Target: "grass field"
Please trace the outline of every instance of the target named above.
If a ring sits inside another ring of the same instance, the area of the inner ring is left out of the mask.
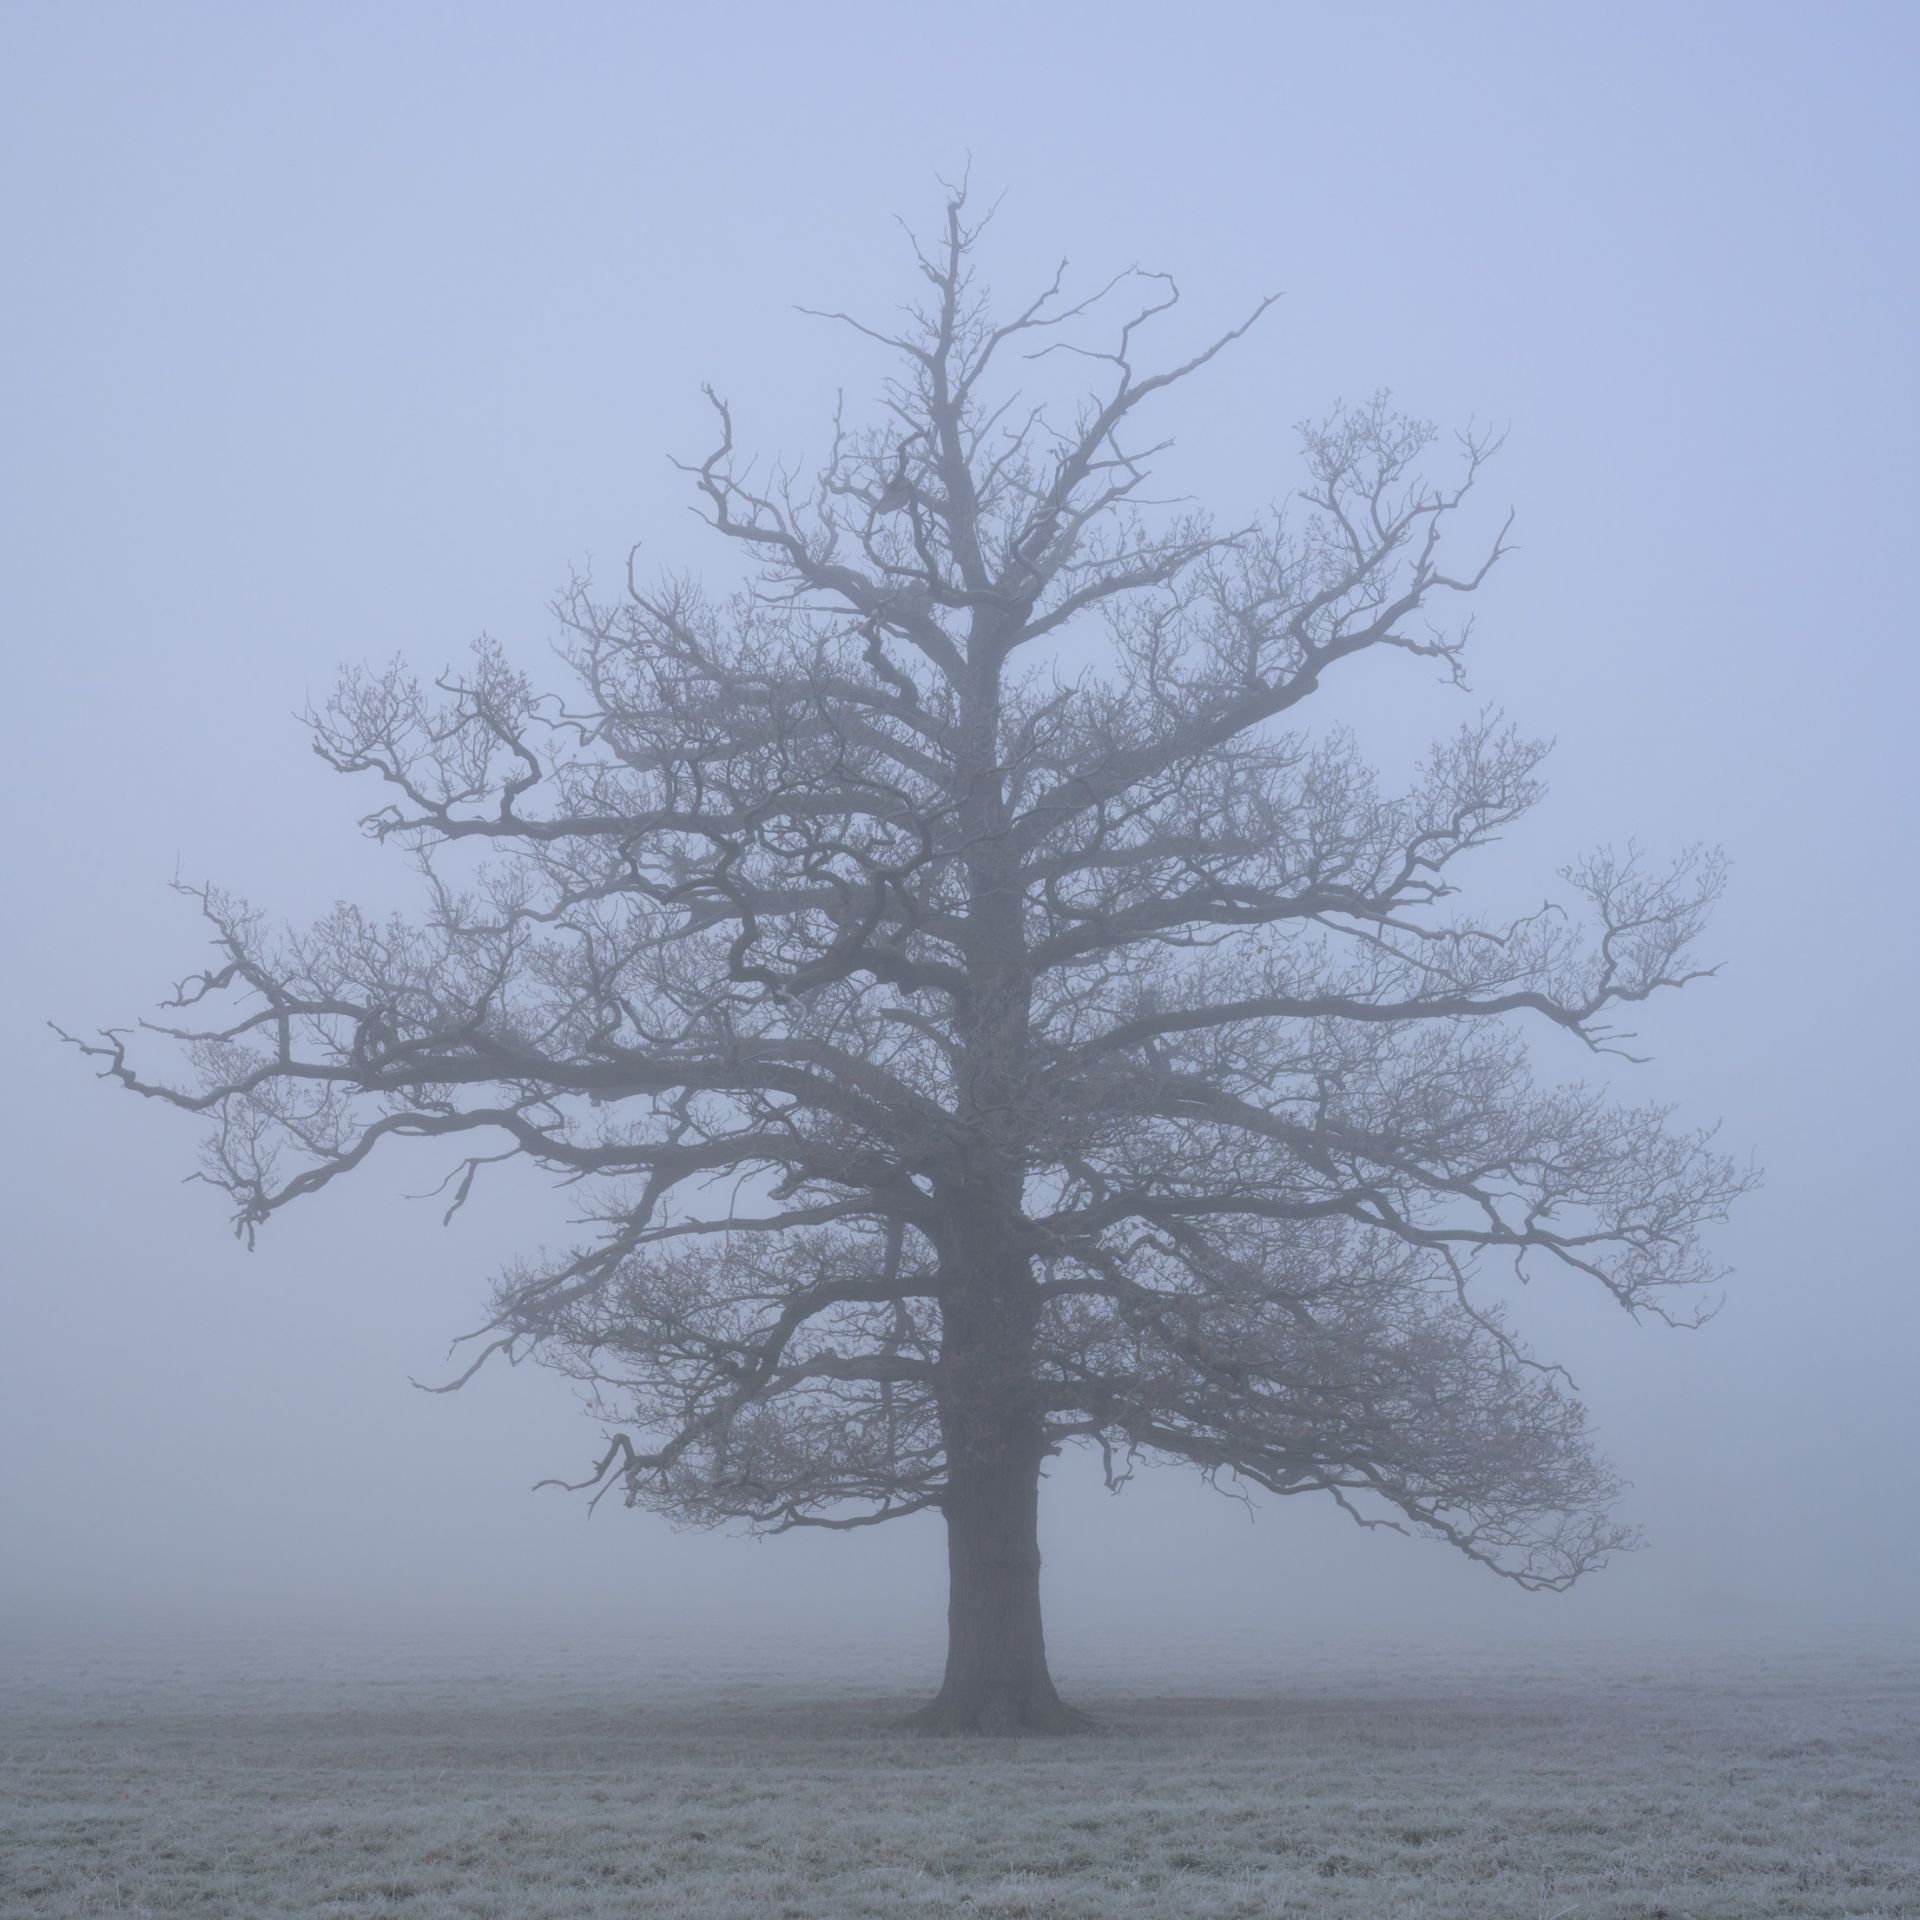
[[[12,1916],[495,1916],[498,1920],[721,1916],[774,1920],[963,1915],[1125,1920],[1155,1916],[1651,1917],[1886,1916],[1920,1914],[1920,1668],[1888,1642],[1834,1641],[1749,1652],[1323,1649],[1248,1673],[1245,1651],[1223,1646],[1146,1677],[1142,1655],[1059,1660],[1063,1687],[1103,1723],[1099,1736],[1065,1741],[933,1742],[889,1727],[926,1676],[925,1649],[813,1651],[750,1644],[727,1655],[586,1637],[569,1647],[527,1639],[371,1649],[340,1640],[270,1650],[15,1648],[0,1697],[0,1911]]]

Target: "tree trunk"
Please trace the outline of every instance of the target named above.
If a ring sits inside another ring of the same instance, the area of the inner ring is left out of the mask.
[[[947,1517],[950,1578],[949,1647],[943,1684],[936,1698],[912,1717],[910,1724],[928,1731],[1008,1735],[1026,1732],[1060,1733],[1087,1729],[1092,1722],[1060,1701],[1048,1671],[1042,1625],[1037,1524],[1038,1459],[995,1463],[993,1470],[966,1476],[974,1484],[949,1492]]]
[[[981,1314],[950,1308],[943,1362],[942,1419],[947,1457],[946,1490],[950,1591],[948,1655],[942,1689],[909,1723],[926,1731],[1001,1734],[1084,1731],[1092,1722],[1060,1701],[1047,1669],[1041,1614],[1037,1495],[1044,1444],[1040,1419],[1032,1408],[1029,1316],[1002,1296]]]

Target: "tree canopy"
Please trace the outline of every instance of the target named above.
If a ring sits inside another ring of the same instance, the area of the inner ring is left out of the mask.
[[[253,1231],[401,1139],[455,1144],[450,1213],[494,1160],[520,1156],[576,1189],[584,1227],[565,1254],[497,1272],[478,1358],[531,1356],[577,1379],[607,1442],[584,1486],[684,1518],[846,1529],[942,1509],[951,1531],[956,1603],[1003,1650],[1027,1606],[1031,1486],[1047,1453],[1089,1444],[1116,1486],[1145,1455],[1437,1537],[1527,1588],[1563,1588],[1629,1541],[1569,1379],[1525,1349],[1496,1296],[1504,1275],[1558,1272],[1656,1319],[1691,1319],[1712,1268],[1701,1237],[1752,1177],[1663,1108],[1533,1077],[1530,1025],[1620,1052],[1622,1011],[1705,970],[1691,953],[1724,874],[1718,855],[1595,852],[1565,869],[1566,900],[1518,917],[1476,915],[1459,896],[1470,858],[1539,800],[1542,746],[1483,713],[1443,737],[1405,790],[1388,790],[1342,730],[1303,731],[1297,709],[1356,656],[1394,652],[1461,679],[1468,598],[1502,555],[1502,531],[1465,536],[1493,436],[1439,437],[1380,397],[1302,427],[1303,480],[1282,511],[1234,525],[1149,497],[1159,403],[1243,336],[1258,312],[1185,360],[1148,365],[1154,324],[1178,298],[1165,276],[1130,273],[1077,300],[1061,275],[1022,307],[996,312],[973,275],[981,228],[956,190],[936,238],[915,248],[920,298],[898,331],[835,314],[891,357],[873,412],[836,421],[823,465],[756,475],[716,394],[712,447],[685,469],[715,539],[751,559],[748,583],[722,594],[630,564],[620,593],[577,578],[559,600],[567,690],[545,690],[489,642],[457,673],[351,669],[310,721],[317,753],[383,789],[366,827],[418,867],[419,911],[382,920],[345,905],[290,933],[219,889],[196,890],[221,950],[154,1031],[191,1055],[184,1076],[137,1065],[126,1028],[81,1043],[110,1077],[209,1121],[203,1169]],[[994,1692],[975,1659],[972,1705],[949,1662],[949,1724],[1047,1723],[1044,1667]],[[1076,412],[1021,398],[1022,367],[1072,354],[1090,377]]]

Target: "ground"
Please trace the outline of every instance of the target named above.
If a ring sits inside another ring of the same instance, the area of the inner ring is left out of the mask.
[[[923,1649],[807,1655],[764,1642],[712,1653],[531,1629],[517,1639],[377,1648],[346,1635],[268,1650],[14,1647],[0,1695],[0,1913],[13,1916],[324,1916],[842,1920],[855,1916],[1048,1916],[1048,1920],[1388,1916],[1401,1920],[1656,1920],[1920,1915],[1920,1663],[1889,1641],[1816,1635],[1750,1652],[1626,1643],[1583,1650],[1350,1646],[1252,1658],[1229,1644],[1148,1669],[1141,1651],[1056,1663],[1064,1691],[1099,1716],[1101,1734],[1073,1740],[929,1741],[888,1724],[912,1703]]]

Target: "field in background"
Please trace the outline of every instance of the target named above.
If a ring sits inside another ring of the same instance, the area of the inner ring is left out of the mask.
[[[485,1916],[505,1920],[1039,1916],[1068,1920],[1322,1916],[1690,1920],[1920,1915],[1920,1673],[1910,1649],[1852,1637],[1734,1650],[1364,1647],[1192,1649],[1179,1657],[1109,1648],[1092,1660],[1061,1650],[1062,1689],[1101,1718],[1102,1735],[1075,1741],[931,1742],[889,1729],[932,1673],[926,1646],[819,1648],[755,1638],[727,1649],[604,1629],[564,1645],[528,1633],[376,1647],[339,1636],[267,1646],[13,1647],[0,1682],[0,1913],[12,1916]]]

